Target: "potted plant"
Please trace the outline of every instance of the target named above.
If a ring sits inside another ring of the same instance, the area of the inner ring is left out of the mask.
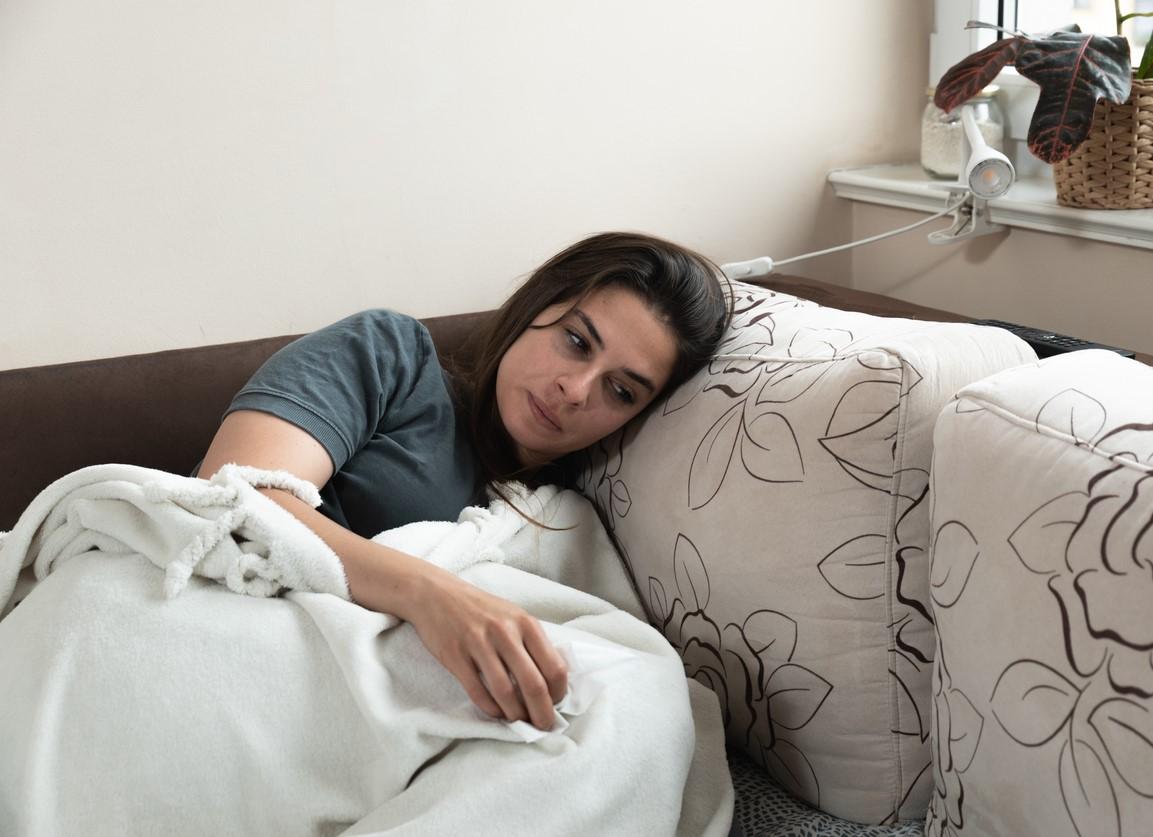
[[[1053,166],[1059,204],[1100,208],[1153,208],[1153,39],[1146,48],[1138,69],[1131,70],[1129,45],[1126,38],[1082,33],[1076,24],[1053,32],[1033,36],[1016,31],[964,59],[947,71],[938,83],[933,103],[947,112],[967,101],[987,85],[1006,66],[1012,64],[1021,75],[1037,83],[1041,90],[1027,136],[1029,151]],[[1121,14],[1119,0],[1114,0],[1118,30],[1130,18],[1153,16],[1150,12]],[[970,20],[966,28],[1002,29],[990,24]]]

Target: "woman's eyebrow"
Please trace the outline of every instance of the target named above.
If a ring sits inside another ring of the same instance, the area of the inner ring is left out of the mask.
[[[604,349],[604,343],[602,338],[592,321],[581,309],[577,308],[573,311],[587,328],[593,340],[600,348]]]
[[[623,371],[627,376],[633,379],[652,393],[656,392],[655,386],[653,384],[648,378],[630,369],[626,368]]]
[[[577,308],[573,311],[584,325],[595,343],[602,349],[604,348],[604,341],[590,318],[581,309]],[[631,378],[654,394],[657,390],[651,380],[645,376],[626,367],[623,371],[627,376]]]

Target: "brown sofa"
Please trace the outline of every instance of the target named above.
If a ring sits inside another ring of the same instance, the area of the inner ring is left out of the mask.
[[[84,466],[113,462],[145,466],[177,473],[188,473],[202,457],[231,398],[266,358],[297,336],[292,335],[241,342],[46,366],[0,371],[0,432],[7,441],[0,449],[0,472],[8,476],[0,482],[0,531],[9,530],[34,496],[57,478]],[[489,314],[474,313],[425,319],[442,357],[459,349],[464,340]]]
[[[252,373],[272,353],[296,337],[292,335],[225,344],[5,371],[0,371],[0,431],[8,441],[0,450],[0,472],[8,477],[0,483],[0,532],[11,528],[23,510],[39,491],[61,476],[84,466],[115,462],[145,466],[182,474],[189,472],[206,451],[227,404]],[[844,310],[935,320],[960,320],[956,315],[811,280],[774,276],[763,282],[767,287]],[[813,814],[772,787],[761,770],[739,756],[733,765],[738,787],[738,821],[762,809],[778,820],[788,805],[802,821],[811,823]],[[442,358],[456,353],[491,312],[482,312],[425,319]]]
[[[290,335],[234,343],[0,371],[0,438],[7,440],[0,450],[0,532],[11,528],[19,515],[37,493],[60,476],[89,465],[116,462],[145,466],[178,473],[188,473],[205,451],[232,396],[267,357],[298,335]],[[762,281],[766,286],[837,308],[875,314],[944,320],[962,319],[955,315],[817,281],[787,276],[774,276]],[[489,314],[481,312],[425,319],[442,358],[458,350],[464,341]]]

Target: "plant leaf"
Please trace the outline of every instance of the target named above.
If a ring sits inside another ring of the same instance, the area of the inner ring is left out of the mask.
[[[1022,38],[1013,37],[999,40],[987,47],[969,56],[949,69],[939,80],[934,97],[934,104],[941,109],[948,112],[972,98],[988,85],[1007,64],[1013,63],[1022,44]]]
[[[679,532],[674,549],[674,572],[676,584],[681,599],[694,610],[701,610],[708,606],[711,590],[708,573],[699,552],[691,540]]]
[[[744,642],[753,653],[765,663],[774,660],[791,661],[796,648],[798,631],[796,621],[787,615],[772,610],[762,609],[750,614],[738,629]]]
[[[980,546],[970,529],[960,521],[950,520],[940,526],[933,538],[930,572],[930,594],[936,606],[948,608],[954,605],[963,593],[980,553]]]
[[[803,458],[794,431],[786,418],[776,412],[766,412],[753,418],[746,426],[746,434],[741,438],[740,447],[741,462],[750,476],[766,482],[789,483],[803,482],[805,473]]]
[[[1153,38],[1150,38],[1145,47],[1136,76],[1137,79],[1145,80],[1153,76]]]
[[[833,685],[816,673],[796,663],[785,663],[777,668],[769,677],[764,689],[770,702],[770,718],[774,724],[789,730],[797,730],[808,724],[816,714],[833,689]]]
[[[816,773],[808,759],[802,751],[787,740],[777,738],[771,749],[764,749],[763,754],[766,770],[776,782],[796,796],[815,807],[820,807],[820,787]]]
[[[1078,390],[1069,388],[1048,399],[1037,414],[1036,424],[1039,432],[1044,428],[1052,429],[1070,435],[1080,443],[1090,443],[1101,433],[1107,421],[1107,410],[1100,401]]]
[[[1089,744],[1079,739],[1064,741],[1058,761],[1058,773],[1060,790],[1066,810],[1078,834],[1099,837],[1121,837],[1120,812],[1117,797],[1110,778],[1100,757]]]
[[[984,718],[964,693],[957,689],[950,689],[945,696],[950,718],[948,737],[948,751],[951,764],[949,768],[959,773],[967,771],[974,759],[984,726]]]
[[[1007,734],[1019,744],[1026,746],[1038,746],[1047,742],[1063,729],[1069,720],[1080,692],[1077,687],[1059,672],[1042,662],[1029,659],[1020,659],[1007,666],[996,682],[990,701],[994,715]]]
[[[1088,136],[1097,100],[1104,99],[1119,104],[1124,103],[1131,93],[1130,54],[1128,40],[1119,36],[1104,36],[1057,30],[1044,38],[1025,40],[1014,62],[1019,73],[1040,85],[1041,92],[1028,132],[1028,144],[1031,152],[1044,162],[1053,163],[1066,159]]]
[[[1064,570],[1066,549],[1077,524],[1085,516],[1088,494],[1076,491],[1063,494],[1049,501],[1031,513],[1008,537],[1008,544],[1024,566],[1032,572],[1041,575],[1051,575]]]
[[[726,475],[741,432],[743,403],[737,403],[729,408],[706,433],[694,454],[690,467],[688,482],[688,497],[689,507],[694,510],[703,507],[717,494]]]
[[[1118,773],[1126,784],[1143,797],[1153,798],[1153,773],[1149,769],[1153,752],[1153,713],[1143,705],[1127,699],[1112,698],[1103,702],[1090,713],[1089,722],[1098,733],[1109,757]]]
[[[922,672],[905,656],[898,653],[892,657],[896,665],[889,669],[892,689],[896,696],[897,706],[896,716],[897,720],[896,728],[891,731],[898,735],[917,736],[918,741],[925,742],[930,734],[928,724],[928,706],[923,707],[913,692],[920,691],[919,684],[923,681]]]
[[[649,581],[649,594],[650,612],[657,622],[663,622],[670,616],[667,601],[667,595],[660,580],[654,577],[650,576]]]
[[[625,483],[621,480],[613,480],[611,484],[611,492],[610,496],[611,508],[612,513],[618,518],[622,518],[626,516],[631,508],[631,497]]]
[[[798,398],[806,392],[832,368],[833,364],[826,362],[809,363],[799,362],[789,364],[773,372],[761,387],[756,397],[755,404],[777,403],[788,403]]]
[[[851,599],[864,600],[880,599],[885,593],[887,577],[884,556],[884,549],[887,539],[883,534],[864,534],[851,539],[840,545],[818,562],[817,568],[828,585],[839,594]]]

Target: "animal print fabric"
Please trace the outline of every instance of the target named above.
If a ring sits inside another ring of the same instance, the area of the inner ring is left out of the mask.
[[[919,820],[891,826],[877,825],[865,825],[837,818],[819,811],[794,798],[777,785],[754,763],[742,753],[730,751],[729,762],[736,794],[734,819],[743,837],[920,837],[924,823]]]

